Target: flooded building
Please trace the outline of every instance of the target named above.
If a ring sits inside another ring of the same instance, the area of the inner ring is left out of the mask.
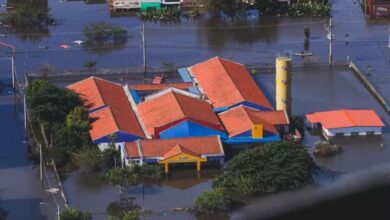
[[[132,96],[127,96],[123,86],[97,77],[91,77],[69,85],[67,88],[79,94],[81,99],[84,100],[85,107],[89,109],[90,117],[92,120],[90,132],[92,141],[102,150],[107,148],[112,136],[115,135],[115,142],[125,142],[137,140],[146,137],[142,127],[133,108],[129,99]]]
[[[143,124],[144,124],[149,135],[155,138],[169,138],[184,137],[207,136],[213,136],[217,135],[225,137],[223,126],[214,112],[210,104],[200,99],[199,96],[185,91],[173,88],[169,88],[146,97],[144,102],[137,105],[138,110]]]
[[[215,57],[195,65],[188,68],[188,73],[199,90],[211,104],[216,112],[220,112],[239,105],[242,105],[260,110],[269,110],[274,109],[270,103],[251,76],[245,66],[239,63],[217,57]]]
[[[289,120],[285,112],[286,111],[261,111],[241,105],[221,113],[218,115],[224,125],[225,128],[228,135],[228,139],[223,141],[230,144],[234,144],[264,142],[280,141],[280,137],[279,132],[287,132],[288,130]]]
[[[326,139],[329,139],[336,136],[354,136],[377,135],[381,135],[384,124],[375,111],[371,110],[336,110],[334,111],[318,112],[306,115],[307,121],[312,127],[322,128],[322,132]]]
[[[200,171],[201,167],[201,163],[212,163],[223,164],[225,154],[220,138],[217,136],[212,136],[210,137],[182,138],[168,139],[153,139],[149,140],[145,139],[136,142],[126,143],[125,146],[121,152],[121,156],[124,164],[128,165],[131,163],[142,164],[146,163],[159,164],[164,164],[165,172],[169,172],[169,165],[172,164],[195,163],[197,166],[197,170]]]

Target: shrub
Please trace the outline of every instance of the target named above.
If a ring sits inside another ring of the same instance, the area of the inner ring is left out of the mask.
[[[82,102],[77,94],[67,89],[58,88],[53,84],[46,80],[36,80],[28,85],[26,92],[26,99],[28,107],[30,119],[34,122],[39,122],[44,124],[49,128],[53,125],[57,123],[61,124],[65,122],[66,117],[72,109],[73,110],[76,106],[81,106]]]
[[[19,6],[18,6],[5,16],[2,20],[3,23],[6,24],[13,26],[20,27],[29,27],[36,28],[34,27],[42,28],[54,23],[54,21],[51,17],[49,13],[49,9],[39,8],[31,4],[23,4]]]
[[[105,22],[94,22],[88,26],[84,27],[83,33],[89,42],[109,41],[113,41],[115,42],[119,40],[123,40],[126,36],[127,34],[127,30],[121,27],[112,25]]]
[[[301,0],[291,5],[289,9],[289,14],[295,16],[303,16],[307,15],[314,16],[326,16],[330,15],[332,6],[331,5],[328,1],[320,0]]]
[[[315,146],[313,150],[314,155],[319,156],[330,156],[342,152],[342,147],[337,145],[331,145],[327,142],[325,141],[321,141],[316,143],[315,142]]]
[[[201,213],[221,213],[229,211],[232,208],[233,204],[231,196],[223,189],[221,188],[216,188],[211,191],[205,192],[196,198],[195,203],[195,210]]]
[[[106,210],[107,210],[107,212],[110,217],[109,219],[115,220],[134,219],[138,219],[139,217],[139,212],[140,208],[138,205],[134,204],[134,197],[130,197],[121,195],[119,202],[117,201],[110,203]]]
[[[116,168],[108,170],[105,174],[105,179],[106,179],[112,184],[122,186],[134,185],[137,184],[138,180],[138,176],[128,168]]]
[[[313,182],[313,175],[318,169],[313,160],[306,150],[304,146],[294,144],[286,142],[280,142],[276,143],[268,143],[242,152],[234,157],[227,165],[224,173],[213,181],[213,186],[217,188],[223,188],[245,194],[263,193],[280,191],[297,188]]]
[[[158,22],[156,21],[163,22],[175,22],[180,21],[181,12],[180,9],[172,7],[166,7],[168,8],[163,8],[160,10],[152,10],[142,11],[142,12],[138,14],[138,18],[142,21],[151,21]]]
[[[72,157],[74,162],[82,171],[87,173],[101,169],[102,165],[102,160],[100,156],[100,151],[97,149],[86,149],[73,154]]]
[[[60,219],[63,220],[92,220],[92,216],[90,212],[83,212],[77,209],[73,208],[66,208],[61,212],[60,217]]]

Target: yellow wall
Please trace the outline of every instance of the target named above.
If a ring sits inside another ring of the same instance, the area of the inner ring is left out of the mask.
[[[252,127],[252,138],[259,138],[259,139],[263,138],[263,125],[261,124],[253,124]]]
[[[276,109],[279,110],[285,110],[290,116],[291,112],[291,59],[286,57],[278,57],[276,60]]]

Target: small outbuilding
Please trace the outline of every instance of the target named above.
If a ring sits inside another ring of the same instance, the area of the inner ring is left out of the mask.
[[[195,137],[185,138],[163,139],[144,139],[134,142],[125,143],[124,147],[121,151],[121,156],[123,164],[127,166],[131,163],[141,165],[145,163],[152,164],[164,164],[165,172],[169,172],[169,164],[195,163],[197,166],[197,170],[200,171],[201,167],[201,163],[214,163],[223,164],[225,155],[221,141],[219,136],[212,136],[210,137]]]
[[[271,142],[280,140],[280,132],[284,132],[288,129],[289,123],[289,119],[284,111],[262,111],[242,105],[240,105],[229,110],[218,114],[218,115],[224,126],[228,134],[228,138],[223,140],[225,143],[232,144],[241,144],[260,143]]]
[[[307,123],[313,128],[322,128],[322,132],[325,138],[329,139],[336,136],[352,136],[375,135],[382,135],[382,129],[385,125],[375,111],[371,110],[336,110],[334,111],[330,111],[318,112],[306,115]]]

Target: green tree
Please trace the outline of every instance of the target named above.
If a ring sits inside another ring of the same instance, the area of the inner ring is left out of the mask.
[[[220,188],[216,188],[211,191],[209,191],[205,192],[196,198],[195,203],[195,210],[196,210],[201,213],[222,213],[230,211],[233,205],[233,201],[231,196],[227,193],[225,189]]]
[[[40,27],[40,28],[45,27],[51,24],[53,24],[54,20],[51,17],[49,13],[49,9],[45,8],[41,8],[37,7],[32,4],[23,4],[18,6],[12,10],[8,14],[3,17],[2,22],[9,25],[17,27],[29,27],[33,28]]]
[[[221,13],[221,12],[225,14],[230,17],[234,17],[236,16],[238,11],[244,6],[243,1],[239,0],[204,0],[205,6],[206,8],[212,16],[216,17],[220,17]]]
[[[216,178],[213,183],[214,187],[227,189],[230,191],[234,191],[245,194],[264,193],[274,192],[298,188],[313,182],[313,174],[317,173],[318,168],[304,146],[294,144],[286,142],[278,142],[276,143],[268,143],[242,152],[234,157],[227,165],[224,174]]]
[[[105,174],[105,179],[106,179],[112,184],[121,186],[125,186],[134,185],[138,183],[138,175],[134,172],[133,172],[128,168],[116,168],[108,170]]]
[[[75,164],[84,172],[89,173],[93,171],[96,171],[102,168],[102,160],[100,156],[101,152],[97,149],[85,149],[75,153],[74,152],[72,157]]]
[[[66,125],[69,127],[76,125],[85,124],[89,124],[89,110],[82,106],[77,106],[67,115],[66,120]]]
[[[92,142],[90,138],[89,131],[89,125],[83,124],[79,125],[72,125],[68,127],[68,126],[59,125],[55,126],[53,134],[53,147],[60,148],[61,148],[70,152],[75,152],[82,149],[88,149],[92,147],[93,147]]]
[[[26,95],[26,99],[30,115],[30,119],[35,122],[43,123],[45,126],[50,128],[53,125],[57,123],[64,123],[65,119],[69,112],[77,106],[81,106],[82,102],[77,94],[67,89],[58,88],[53,84],[46,80],[35,80],[27,86]]]
[[[140,208],[138,205],[134,204],[134,199],[133,197],[125,196],[122,195],[119,201],[117,201],[110,203],[106,210],[107,210],[108,215],[110,220],[135,220],[139,219],[139,212]]]
[[[105,22],[95,22],[85,27],[84,28],[83,32],[87,39],[87,41],[93,42],[96,41],[117,41],[122,39],[126,37],[127,31],[127,30],[121,27],[112,25]]]
[[[89,69],[89,70],[91,74],[94,72],[92,72],[95,67],[96,67],[97,61],[88,61],[84,63],[83,66]]]
[[[77,209],[73,208],[66,208],[61,212],[60,217],[61,220],[92,220],[92,216],[90,212],[83,212]]]

